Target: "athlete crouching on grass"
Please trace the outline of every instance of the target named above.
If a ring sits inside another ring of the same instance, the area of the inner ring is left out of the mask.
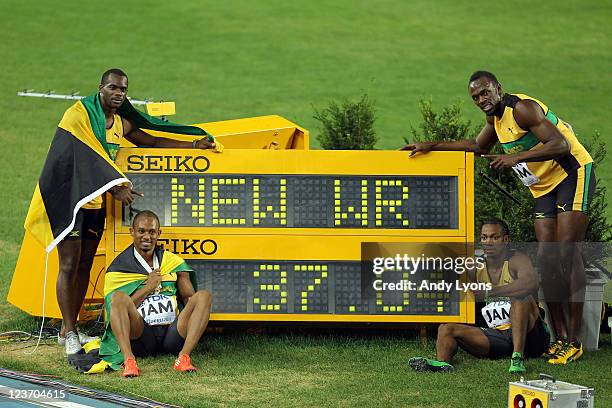
[[[492,219],[483,223],[481,231],[481,241],[485,256],[485,267],[472,273],[470,279],[479,283],[492,283],[492,290],[484,292],[473,292],[477,300],[484,300],[486,304],[482,309],[482,314],[489,327],[483,328],[461,324],[443,324],[439,326],[436,347],[436,359],[428,359],[420,357],[410,358],[409,364],[414,370],[421,371],[449,372],[454,369],[450,362],[460,347],[476,357],[499,358],[511,356],[509,373],[525,373],[524,357],[539,357],[546,351],[550,340],[548,329],[540,317],[539,308],[532,294],[537,290],[538,282],[537,275],[529,259],[525,254],[508,249],[509,229],[504,220]]]
[[[123,377],[137,377],[140,372],[134,357],[170,353],[179,355],[173,366],[176,371],[196,371],[190,360],[190,354],[202,336],[208,323],[212,299],[210,292],[203,290],[195,291],[190,278],[190,272],[194,271],[178,256],[155,246],[161,232],[159,220],[155,213],[148,211],[141,211],[134,217],[130,231],[134,242],[115,259],[108,269],[105,279],[105,297],[110,306],[107,327],[100,346],[100,357],[109,362],[111,367],[117,369],[123,361]],[[180,313],[177,304],[177,294],[181,298],[184,306]]]

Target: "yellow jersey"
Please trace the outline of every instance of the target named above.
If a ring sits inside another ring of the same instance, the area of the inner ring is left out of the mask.
[[[108,129],[106,129],[106,140],[109,152],[109,155],[113,162],[117,154],[122,137],[124,132],[122,120],[118,114],[114,114],[113,118],[113,122],[112,126]],[[104,207],[103,199],[103,195],[97,197],[85,204],[82,208],[87,209],[99,209]]]
[[[489,327],[499,330],[507,330],[511,328],[510,317],[511,300],[507,297],[501,297],[492,299],[486,299],[487,304],[481,309],[482,316]],[[498,282],[491,282],[486,265],[476,270],[476,279],[478,283],[491,283],[493,288],[504,286],[514,282],[514,277],[510,274],[509,263],[509,258],[513,255],[510,253],[503,264],[501,273]]]
[[[498,138],[505,153],[509,154],[542,148],[543,144],[532,132],[521,128],[516,121],[513,112],[517,102],[521,100],[531,100],[538,104],[546,117],[561,133],[570,145],[570,152],[562,157],[539,162],[520,163],[513,168],[525,185],[529,187],[532,195],[536,198],[546,194],[552,190],[572,172],[593,161],[590,155],[577,139],[570,125],[559,118],[541,101],[523,94],[505,94],[502,99],[503,113],[501,117],[494,116],[494,127]]]

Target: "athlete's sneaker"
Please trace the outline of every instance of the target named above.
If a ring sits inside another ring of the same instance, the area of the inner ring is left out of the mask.
[[[71,331],[66,333],[64,344],[65,350],[66,355],[70,355],[78,353],[81,349],[81,344],[79,341],[78,335],[74,332]]]
[[[190,356],[186,354],[181,354],[175,361],[173,366],[174,370],[182,372],[193,372],[197,370],[191,363],[190,358]]]
[[[509,373],[514,374],[521,374],[526,372],[526,369],[522,355],[518,352],[513,352],[509,369],[508,368]]]
[[[124,362],[124,367],[122,375],[124,377],[135,377],[139,376],[140,371],[137,365],[135,358],[131,357],[130,358],[126,358]]]
[[[582,344],[579,342],[566,342],[563,346],[560,351],[558,351],[554,357],[549,359],[548,363],[556,365],[562,364],[566,364],[577,360],[582,356],[583,352]]]
[[[84,345],[91,341],[97,340],[100,338],[97,336],[88,336],[88,335],[77,330],[79,341],[81,345]],[[65,337],[61,337],[58,333],[58,343],[60,346],[64,346],[66,341]]]
[[[558,352],[562,349],[566,341],[564,339],[560,338],[554,342],[550,343],[548,347],[544,352],[542,356],[543,357],[550,358],[554,358]]]
[[[411,368],[418,372],[427,372],[425,371],[434,372],[451,372],[455,369],[452,365],[446,362],[433,359],[429,359],[421,357],[414,357],[409,359],[408,363]]]

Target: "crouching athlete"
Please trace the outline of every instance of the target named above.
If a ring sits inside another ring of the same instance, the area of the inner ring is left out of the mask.
[[[107,312],[107,325],[100,347],[100,357],[115,369],[119,369],[123,362],[123,377],[136,377],[141,373],[134,358],[165,353],[178,355],[173,366],[176,371],[193,371],[197,369],[191,364],[190,354],[202,336],[208,323],[212,299],[211,293],[205,290],[195,291],[190,278],[191,269],[182,258],[155,246],[161,231],[158,217],[152,211],[142,211],[134,217],[130,231],[134,242],[112,262],[106,273],[104,290]],[[178,304],[177,296],[183,303],[182,311]]]
[[[418,371],[429,371],[448,372],[454,369],[450,361],[460,348],[477,357],[494,359],[498,358],[511,357],[509,373],[522,373],[526,371],[524,357],[539,357],[545,352],[549,344],[550,337],[548,329],[540,316],[540,310],[532,294],[537,290],[538,282],[537,275],[529,259],[525,254],[510,250],[507,244],[509,240],[509,228],[503,220],[493,219],[483,223],[481,231],[481,241],[485,257],[485,266],[473,272],[470,280],[480,283],[491,283],[492,290],[484,292],[474,292],[476,299],[486,301],[481,310],[482,315],[488,326],[483,328],[462,324],[443,324],[439,326],[436,345],[436,360],[417,357],[409,359],[409,366]]]

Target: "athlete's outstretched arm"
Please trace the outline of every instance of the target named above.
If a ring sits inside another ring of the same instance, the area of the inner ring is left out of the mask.
[[[493,155],[484,157],[492,159],[490,166],[495,169],[511,167],[520,162],[529,162],[544,161],[556,158],[568,154],[570,150],[570,146],[568,142],[556,126],[555,126],[546,118],[542,109],[537,103],[529,100],[521,100],[516,105],[513,114],[516,121],[521,128],[531,131],[543,145],[541,148],[516,153],[507,155]]]
[[[135,126],[128,119],[123,119],[124,129],[124,137],[129,141],[139,147],[145,146],[145,147],[168,148],[179,148],[190,149],[194,147],[192,142],[188,141],[182,141],[161,137],[155,137],[148,134]],[[210,142],[204,137],[196,142],[195,147],[199,149],[212,149],[216,146],[214,142]]]
[[[493,123],[493,120],[487,117],[486,124],[475,139],[470,139],[455,141],[432,141],[409,144],[404,146],[399,150],[408,150],[412,151],[410,155],[411,157],[417,153],[426,153],[430,151],[462,151],[473,152],[479,155],[487,153],[491,150],[497,141],[497,139]]]

